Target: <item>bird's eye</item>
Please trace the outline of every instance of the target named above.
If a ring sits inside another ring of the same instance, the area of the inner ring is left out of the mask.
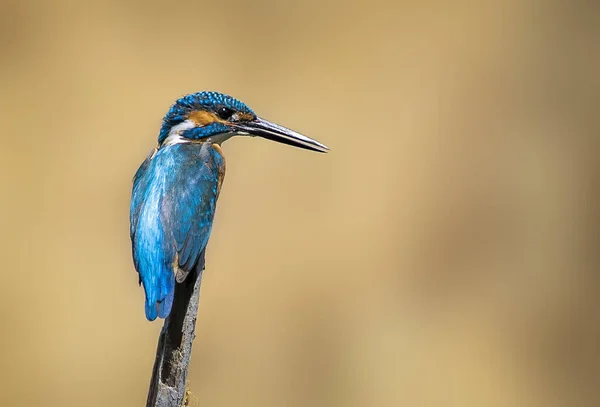
[[[223,106],[218,109],[217,112],[218,116],[222,119],[225,120],[229,119],[233,114],[235,112],[231,109]]]

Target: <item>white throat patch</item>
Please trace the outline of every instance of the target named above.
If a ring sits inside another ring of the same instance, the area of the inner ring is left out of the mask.
[[[163,142],[163,146],[166,146],[183,143],[189,143],[190,141],[182,137],[180,133],[193,128],[197,125],[192,121],[188,119],[177,125],[176,125],[171,128],[167,137]]]
[[[236,134],[230,133],[222,133],[208,138],[207,137],[206,141],[212,144],[216,144],[221,145],[221,143],[227,140],[235,135]]]

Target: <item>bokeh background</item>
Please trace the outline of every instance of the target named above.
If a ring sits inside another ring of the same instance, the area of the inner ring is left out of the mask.
[[[0,257],[0,406],[144,406],[161,322],[148,323],[143,316],[143,294],[131,261],[127,223],[132,175],[154,145],[162,117],[177,96],[204,89],[223,91],[243,100],[263,116],[314,137],[332,148],[326,156],[256,139],[233,139],[224,145],[228,167],[207,256],[189,383],[195,406],[600,406],[600,257],[598,253],[600,192],[599,132],[600,12],[594,1],[372,1],[312,0],[285,2],[276,0],[212,2],[1,0],[0,5]]]

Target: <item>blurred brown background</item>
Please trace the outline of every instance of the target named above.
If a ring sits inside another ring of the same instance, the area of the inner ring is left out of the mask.
[[[144,319],[143,296],[130,256],[128,213],[132,175],[156,141],[160,120],[176,97],[205,88],[226,92],[246,102],[261,115],[302,132],[330,146],[331,154],[319,155],[256,139],[235,139],[223,145],[229,165],[209,249],[189,380],[195,406],[600,406],[599,227],[599,7],[592,2],[553,1],[453,2],[312,0],[293,3],[270,0],[251,2],[64,1],[2,0],[0,16],[0,214],[2,270],[0,276],[0,406],[144,406],[160,325]]]

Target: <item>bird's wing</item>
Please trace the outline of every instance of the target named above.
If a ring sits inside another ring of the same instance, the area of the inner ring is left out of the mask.
[[[134,239],[135,233],[136,232],[139,215],[143,203],[144,195],[142,191],[146,190],[151,179],[148,177],[144,177],[152,158],[156,152],[154,148],[148,155],[136,172],[133,179],[133,187],[130,211],[130,236],[133,243]]]
[[[144,287],[146,299],[145,309],[147,320],[154,320],[161,311],[171,307],[173,298],[174,280],[170,258],[173,256],[171,247],[165,239],[159,217],[160,211],[159,207],[162,193],[168,172],[160,169],[164,166],[164,158],[154,158],[158,151],[154,150],[148,156],[138,169],[134,177],[130,209],[130,234],[132,245],[132,251],[135,268],[139,275],[139,281]]]
[[[163,213],[163,223],[166,231],[171,231],[175,244],[177,267],[176,276],[178,282],[182,282],[198,263],[208,242],[211,231],[219,189],[222,163],[222,156],[209,146],[205,146],[195,164],[187,166],[179,172],[179,181],[171,183],[166,189],[162,207]]]

